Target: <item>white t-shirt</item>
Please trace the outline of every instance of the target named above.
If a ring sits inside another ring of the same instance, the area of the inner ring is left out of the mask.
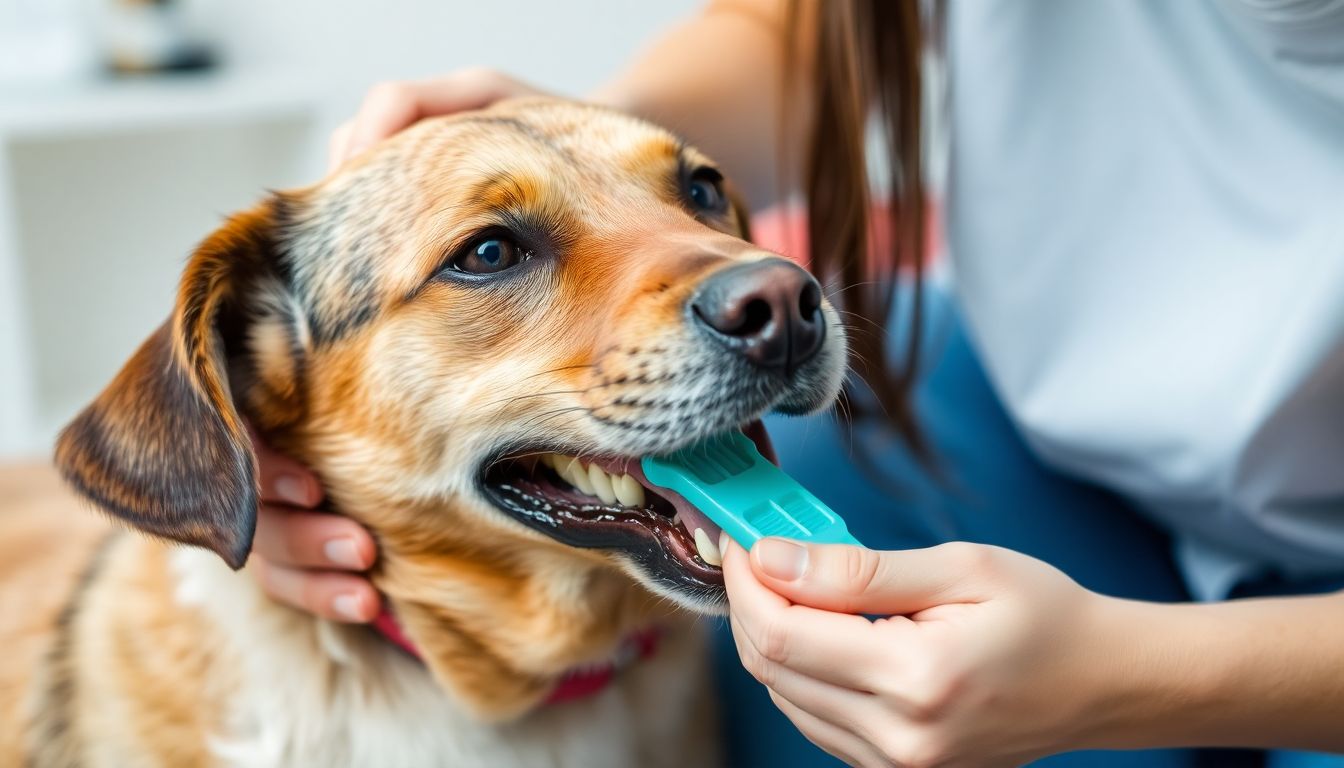
[[[948,190],[948,242],[962,304],[991,379],[1030,444],[1048,463],[1124,493],[1175,534],[1179,560],[1197,597],[1218,598],[1239,578],[1270,568],[1294,577],[1344,572],[1344,3],[1339,0],[1088,0],[1081,2],[954,0],[949,4],[947,53],[951,126]]]

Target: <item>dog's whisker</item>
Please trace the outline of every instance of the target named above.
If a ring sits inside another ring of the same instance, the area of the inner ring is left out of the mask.
[[[852,429],[853,423],[853,413],[847,397],[844,395],[842,390],[841,396],[837,398],[834,412],[838,417],[842,417],[846,426]],[[849,376],[847,374],[846,379],[847,384]]]
[[[577,389],[561,390],[552,390],[511,396],[483,403],[481,407],[487,407],[498,404],[510,404],[517,401],[534,398],[565,395],[570,394],[584,394],[598,387],[597,386]]]
[[[825,294],[828,299],[857,288],[883,284],[882,281],[869,280],[867,281],[861,281],[850,284]]]
[[[841,325],[847,335],[859,337],[860,335],[871,338],[877,338],[877,335],[871,331],[842,323]]]
[[[865,370],[870,369],[870,361],[860,352],[851,349],[849,353],[851,360],[855,360],[862,364]]]
[[[566,414],[578,411],[583,412],[591,412],[592,409],[585,406],[566,406],[566,407],[555,409],[537,414],[526,421],[521,425],[522,429],[526,431],[537,428],[553,419]]]
[[[530,451],[519,453],[510,454],[507,458],[513,460],[532,457],[535,456],[542,456],[551,453],[551,451],[535,450],[537,451]]]
[[[570,365],[557,367],[537,372],[524,378],[524,380],[529,380],[537,377],[569,370],[575,370],[589,368],[589,369],[599,367],[597,363],[581,363]]]
[[[890,415],[885,406],[881,398],[863,376],[859,375],[854,379],[859,383],[870,393],[872,401],[875,403],[886,421],[890,422]]]
[[[863,321],[879,328],[886,328],[883,324],[858,313],[840,308],[836,308],[837,314],[852,317]]]
[[[838,274],[833,274],[824,280],[821,285],[824,292],[832,289],[842,278],[842,276]]]
[[[872,333],[878,336],[885,337],[889,336],[890,332],[885,326],[869,318],[863,316],[857,313],[843,310],[837,310],[838,314],[848,316],[868,324],[872,329],[862,329],[851,322],[843,321],[840,323],[845,329],[847,333]]]

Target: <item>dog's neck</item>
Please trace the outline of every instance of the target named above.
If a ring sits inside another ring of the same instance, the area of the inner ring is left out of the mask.
[[[366,628],[332,623],[283,607],[268,598],[254,579],[235,573],[213,554],[199,549],[170,549],[162,582],[171,584],[184,621],[199,615],[201,638],[222,649],[206,666],[199,696],[220,706],[218,722],[209,733],[192,731],[194,739],[208,743],[222,764],[258,766],[319,765],[341,768],[370,765],[407,766],[444,761],[467,768],[533,765],[652,766],[715,765],[702,751],[712,748],[713,703],[704,695],[707,678],[701,631],[692,624],[670,624],[660,638],[656,654],[624,670],[604,691],[561,706],[536,706],[523,717],[503,722],[481,721],[451,689],[447,690],[418,662],[381,635]],[[147,673],[162,673],[163,666],[150,653]],[[148,548],[162,545],[136,538],[131,544]],[[145,560],[138,552],[127,560]]]
[[[555,705],[586,698],[598,694],[607,688],[625,667],[652,657],[658,650],[660,633],[655,627],[629,634],[623,641],[615,657],[606,662],[576,667],[565,673],[544,700],[543,705]],[[370,626],[391,643],[416,659],[421,660],[420,652],[402,629],[394,615],[385,605]]]

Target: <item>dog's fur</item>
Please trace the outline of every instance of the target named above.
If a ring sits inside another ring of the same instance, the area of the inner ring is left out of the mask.
[[[737,261],[768,257],[743,239],[746,222],[737,206],[699,213],[688,206],[683,179],[708,160],[663,130],[599,108],[536,100],[418,124],[312,188],[273,195],[206,238],[187,264],[173,315],[59,440],[56,463],[77,491],[150,537],[111,532],[55,546],[62,520],[17,536],[6,529],[0,583],[44,583],[20,603],[7,601],[0,631],[7,652],[0,665],[0,740],[0,765],[113,766],[711,765],[716,760],[700,641],[691,610],[716,611],[723,595],[660,583],[623,551],[572,548],[511,518],[482,496],[481,468],[504,453],[540,445],[575,454],[637,456],[671,449],[773,410],[800,411],[825,406],[838,389],[845,347],[833,309],[823,305],[829,334],[821,354],[786,381],[766,377],[689,327],[686,299],[706,277]],[[380,559],[372,575],[424,659],[415,660],[367,628],[331,624],[277,605],[244,573],[255,522],[258,482],[247,424],[319,473],[331,504],[375,533]],[[561,705],[539,706],[563,671],[610,657],[622,637],[653,624],[665,633],[657,655],[626,670],[601,695]],[[483,280],[444,270],[451,257],[489,227],[526,232],[536,256],[516,268]]]

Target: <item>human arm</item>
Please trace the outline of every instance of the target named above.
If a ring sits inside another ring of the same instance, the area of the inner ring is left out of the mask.
[[[1344,751],[1344,595],[1192,605],[1164,605],[1120,600],[1090,593],[1047,564],[1004,549],[960,543],[926,549],[883,553],[848,547],[807,546],[798,579],[786,578],[796,545],[766,539],[748,554],[734,544],[726,545],[724,566],[734,634],[744,665],[769,688],[774,701],[809,738],[837,756],[857,765],[1012,765],[1071,749],[1185,746],[1255,746]],[[873,623],[855,613],[892,616]]]
[[[766,206],[795,186],[800,169],[791,159],[801,157],[811,112],[811,14],[803,13],[791,70],[786,67],[787,0],[713,0],[697,15],[658,38],[614,79],[591,95],[591,99],[670,127],[723,164],[728,176],[742,189],[753,209]],[[790,130],[781,131],[781,119],[786,119]]]

